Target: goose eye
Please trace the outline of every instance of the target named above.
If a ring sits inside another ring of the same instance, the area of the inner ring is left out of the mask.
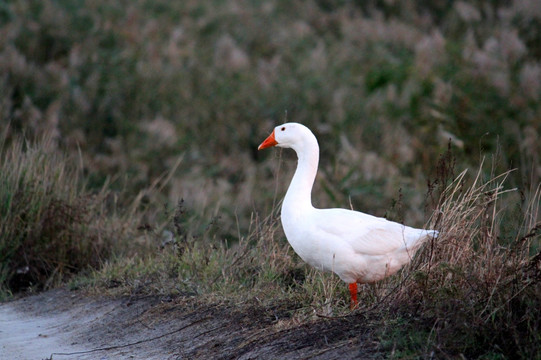
[[[283,127],[282,126],[281,131],[284,131],[285,129],[285,127]]]

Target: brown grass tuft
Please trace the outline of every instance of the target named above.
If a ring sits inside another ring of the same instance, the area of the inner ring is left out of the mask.
[[[424,346],[435,347],[444,354],[464,354],[468,357],[486,356],[491,351],[513,357],[534,356],[538,350],[537,344],[541,323],[537,315],[531,310],[541,306],[540,265],[540,226],[538,210],[540,193],[539,187],[525,207],[521,218],[516,221],[509,212],[510,203],[516,196],[516,189],[505,189],[505,182],[511,171],[484,179],[482,164],[473,180],[467,181],[467,170],[460,173],[441,193],[431,224],[440,231],[440,236],[430,241],[417,256],[401,277],[397,277],[398,287],[387,297],[389,308],[401,314],[410,314],[413,327],[418,326],[417,331],[426,331],[428,335]],[[507,221],[517,226],[514,237],[508,237],[501,231]]]

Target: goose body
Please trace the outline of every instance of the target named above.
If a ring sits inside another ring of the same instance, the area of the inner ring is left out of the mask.
[[[311,192],[317,171],[319,158],[319,148],[316,138],[306,126],[296,123],[287,123],[276,127],[266,140],[259,146],[259,150],[273,146],[292,148],[297,153],[298,165],[283,202],[281,212],[281,222],[288,241],[296,253],[311,266],[336,273],[343,281],[349,284],[352,304],[357,304],[357,283],[368,283],[377,281],[395,273],[404,265],[408,263],[425,240],[438,235],[438,231],[417,229],[360,212],[341,208],[321,209],[313,207],[311,200]]]

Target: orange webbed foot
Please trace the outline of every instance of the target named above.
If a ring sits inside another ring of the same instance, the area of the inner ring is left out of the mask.
[[[357,287],[357,283],[355,282],[349,284],[349,289],[351,297],[350,307],[351,309],[352,310],[356,308],[358,304],[357,293],[358,288]]]

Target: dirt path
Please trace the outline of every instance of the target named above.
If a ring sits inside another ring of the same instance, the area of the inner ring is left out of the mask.
[[[373,344],[364,340],[367,330],[362,316],[354,315],[337,319],[320,319],[301,324],[293,324],[291,314],[294,309],[288,308],[288,304],[277,304],[273,307],[265,307],[255,304],[244,305],[240,308],[225,304],[207,305],[198,304],[193,298],[166,299],[157,297],[117,298],[97,297],[59,289],[11,302],[0,304],[0,359],[64,359],[208,359],[244,359],[267,358],[294,359],[371,358],[378,355]]]

